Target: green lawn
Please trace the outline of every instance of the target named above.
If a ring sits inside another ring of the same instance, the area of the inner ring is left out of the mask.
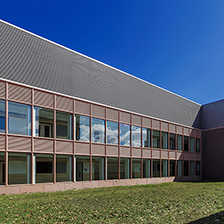
[[[224,210],[224,182],[176,182],[171,183],[152,185],[147,185],[124,187],[117,187],[77,190],[61,192],[14,195],[0,195],[0,223],[40,223],[44,222],[57,223],[62,223],[66,222],[75,223],[187,223],[191,221],[197,221],[194,223],[224,223],[224,213],[221,212]]]

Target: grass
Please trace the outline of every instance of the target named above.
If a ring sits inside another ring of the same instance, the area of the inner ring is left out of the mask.
[[[224,223],[224,190],[224,182],[175,182],[163,184],[104,188],[78,190],[74,190],[62,192],[45,193],[41,193],[17,195],[0,195],[0,223],[66,223],[158,223],[186,223],[194,221],[197,223]]]

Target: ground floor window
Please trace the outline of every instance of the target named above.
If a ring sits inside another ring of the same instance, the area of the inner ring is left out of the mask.
[[[104,157],[92,157],[92,180],[104,180],[104,167],[105,169],[104,161]]]
[[[151,176],[151,160],[149,159],[143,159],[143,178],[150,178]]]
[[[4,185],[5,183],[5,153],[0,153],[0,185]]]
[[[72,156],[68,155],[56,155],[56,182],[65,182],[72,181],[73,168],[72,161]]]
[[[200,175],[200,161],[196,161],[196,175]]]
[[[76,181],[89,181],[90,179],[90,157],[88,156],[76,156]]]
[[[184,176],[189,176],[189,161],[184,161]]]
[[[120,158],[120,179],[130,179],[130,159],[128,158]]]
[[[141,159],[134,159],[133,157],[132,162],[132,178],[141,178]]]
[[[182,176],[182,161],[177,161],[177,176],[180,176],[178,177]]]
[[[156,159],[153,159],[153,177],[160,177],[160,160]]]
[[[176,164],[175,161],[176,160],[170,160],[170,177],[175,176],[175,169],[176,165],[174,164]]]
[[[162,160],[162,177],[167,177],[168,175],[168,160]]]
[[[107,157],[107,180],[118,179],[118,158]]]
[[[190,161],[190,174],[191,176],[195,175],[195,162],[194,161]]]

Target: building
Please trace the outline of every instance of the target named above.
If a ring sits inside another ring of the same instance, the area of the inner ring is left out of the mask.
[[[213,173],[217,168],[222,166],[222,158],[218,155],[223,143],[221,139],[224,121],[222,101],[203,106],[95,60],[47,40],[0,20],[0,169],[0,193],[8,194],[13,193],[36,192],[64,190],[78,188],[143,184],[191,180],[198,180],[202,178],[214,178]],[[210,150],[213,146],[215,138],[217,146],[215,155]],[[215,177],[220,179],[222,170]],[[219,157],[219,162],[214,162],[215,157]]]

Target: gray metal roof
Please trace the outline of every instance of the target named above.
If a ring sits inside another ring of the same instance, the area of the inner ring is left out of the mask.
[[[144,81],[85,56],[44,39],[0,20],[0,77],[10,80],[53,91],[103,104],[154,117],[181,124],[191,126],[200,127],[200,117],[198,115],[201,105],[198,104]]]

